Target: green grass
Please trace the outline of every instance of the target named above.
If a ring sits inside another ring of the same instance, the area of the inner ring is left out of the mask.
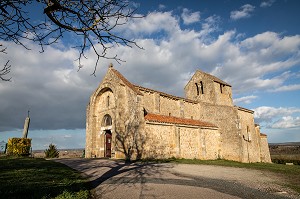
[[[233,161],[225,160],[209,160],[187,159],[180,159],[170,158],[172,159],[158,160],[142,160],[147,162],[166,163],[191,164],[212,165],[243,168],[252,169],[265,171],[272,172],[279,176],[284,178],[286,182],[284,185],[291,188],[299,193],[300,193],[300,165],[286,165],[282,164],[260,163],[242,163]]]
[[[76,171],[60,163],[52,161],[48,161],[44,159],[24,158],[2,157],[0,159],[0,198],[53,198],[59,196],[59,198],[69,198],[62,196],[62,194],[75,196],[79,191],[80,198],[88,198],[88,193],[87,181]],[[87,197],[82,197],[80,196],[87,196]],[[76,197],[69,197],[72,198]]]

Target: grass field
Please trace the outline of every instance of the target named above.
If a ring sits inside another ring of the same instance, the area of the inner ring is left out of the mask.
[[[0,157],[0,198],[49,198],[80,198],[84,199],[89,197],[89,193],[87,185],[87,182],[79,173],[64,165],[53,161],[48,161],[44,159],[32,158],[14,158]]]

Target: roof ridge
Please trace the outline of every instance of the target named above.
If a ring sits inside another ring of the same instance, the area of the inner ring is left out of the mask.
[[[223,84],[231,87],[231,85],[217,77],[211,74],[205,72],[199,69],[197,69],[196,72],[198,71],[203,73],[207,75],[213,79],[213,81],[215,81]]]
[[[137,89],[136,88],[133,84],[129,81],[117,70],[111,67],[110,70],[112,70],[119,78],[120,79],[124,82],[123,83],[133,90],[135,93],[142,95],[142,93]]]
[[[191,100],[186,98],[173,95],[160,91],[148,88],[138,85],[133,84],[133,86],[134,86],[138,89],[147,90],[161,94],[167,97],[178,99],[180,100],[181,99],[188,102],[194,103],[198,103],[197,101]]]
[[[263,137],[267,137],[267,135],[263,133],[260,133],[260,136]]]
[[[251,113],[254,113],[254,111],[246,108],[235,105],[236,108],[237,106],[238,110],[239,110]]]
[[[168,123],[177,124],[190,125],[194,126],[211,127],[217,127],[217,126],[213,124],[208,122],[204,122],[199,120],[190,119],[186,118],[182,118],[173,116],[159,115],[160,114],[147,113],[149,114],[145,115],[145,120],[151,121],[154,122]]]

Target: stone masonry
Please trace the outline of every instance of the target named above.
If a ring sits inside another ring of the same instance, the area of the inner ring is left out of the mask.
[[[254,124],[253,111],[233,105],[231,85],[207,73],[197,70],[185,87],[185,98],[175,96],[151,89],[132,84],[119,72],[110,66],[102,82],[91,96],[87,109],[86,132],[86,157],[128,158],[132,159],[141,158],[172,158],[201,159],[205,160],[218,158],[243,162],[271,162],[266,135],[260,133],[259,125]]]

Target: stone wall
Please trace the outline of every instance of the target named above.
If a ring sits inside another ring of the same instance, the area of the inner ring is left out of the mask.
[[[91,95],[89,105],[88,103],[87,109],[86,132],[86,146],[85,157],[104,157],[104,141],[105,143],[104,137],[103,130],[101,130],[101,125],[104,115],[109,114],[114,121],[116,118],[116,111],[118,104],[116,99],[118,92],[117,88],[120,89],[115,85],[119,85],[120,81],[117,77],[114,76],[112,72],[109,69],[107,74],[99,85],[95,92]],[[107,104],[107,98],[109,95],[109,104]],[[111,129],[114,130],[114,125]]]
[[[179,127],[177,129],[180,141],[180,156],[181,158],[192,159],[200,159],[200,156],[201,154],[199,149],[201,149],[201,141],[203,141],[204,140],[200,140],[200,130],[199,128]]]
[[[180,102],[179,100],[175,100],[168,97],[162,96],[160,96],[160,114],[165,115],[174,116],[176,117],[180,117]]]
[[[260,162],[260,146],[259,144],[260,140],[260,136],[257,132],[255,128],[253,113],[254,112],[246,109],[240,108],[238,110],[239,121],[240,123],[240,132],[242,143],[242,155],[241,153],[242,158],[242,162]]]
[[[200,111],[200,107],[198,103],[188,102],[189,101],[184,101],[183,104],[183,116],[184,118],[188,118],[196,120],[200,120],[200,116],[199,116]]]
[[[200,102],[204,102],[218,105],[222,105],[233,106],[231,86],[215,77],[201,71],[196,71],[196,72],[191,79],[187,84],[184,89],[186,98],[189,99]]]
[[[267,138],[267,136],[266,135],[261,133],[260,130],[260,126],[258,125],[256,125],[255,128],[257,134],[259,135],[260,139],[259,146],[260,144],[260,158],[261,162],[269,163],[273,162],[271,160],[271,157],[268,143]]]
[[[231,90],[231,86],[224,82],[208,74],[197,71],[185,88],[185,92],[188,99],[181,98],[150,89],[134,86],[114,69],[110,68],[100,85],[90,98],[90,102],[87,108],[86,139],[86,157],[104,157],[105,153],[105,131],[110,130],[112,134],[112,158],[123,158],[132,154],[132,158],[169,158],[173,157],[180,158],[215,159],[220,158],[244,162],[258,162],[262,159],[268,161],[267,141],[258,134],[254,125],[253,112],[249,110],[238,107],[232,106]],[[175,117],[192,119],[212,123],[216,128],[183,125],[145,121],[144,116],[146,112]],[[113,121],[111,127],[103,126],[103,119],[106,114],[111,116]]]
[[[146,142],[144,146],[143,158],[170,158],[174,157],[178,158],[195,159],[217,159],[220,145],[219,140],[219,134],[217,129],[213,129],[171,124],[164,124],[151,122],[147,122],[145,128],[146,138]]]
[[[241,145],[240,137],[236,125],[237,111],[234,107],[228,106],[215,105],[206,103],[200,103],[200,120],[210,122],[218,126],[220,135],[220,158],[228,159],[229,160],[240,161]]]
[[[216,99],[214,100],[216,100],[215,104],[222,105],[224,105],[233,106],[232,95],[232,90],[230,86],[226,85],[216,82],[214,82],[215,93]]]
[[[146,136],[145,141],[143,154],[142,158],[167,158],[176,157],[177,152],[176,149],[176,143],[175,126],[171,124],[150,123],[146,123],[145,128],[145,132]]]
[[[200,159],[212,160],[216,159],[221,158],[221,153],[220,155],[221,149],[221,145],[220,134],[218,130],[214,129],[201,129],[201,132],[203,139],[201,147],[202,149],[202,153]]]
[[[270,153],[268,145],[267,137],[265,136],[261,136],[260,141],[260,150],[261,158],[261,162],[270,163],[272,162],[271,159]]]
[[[191,100],[205,102],[211,103],[215,103],[216,100],[215,95],[215,90],[214,86],[213,81],[204,74],[197,71],[193,76],[184,89],[186,98]],[[203,88],[203,94],[202,91],[199,87],[200,84]],[[197,91],[197,87],[198,85],[198,89]]]

